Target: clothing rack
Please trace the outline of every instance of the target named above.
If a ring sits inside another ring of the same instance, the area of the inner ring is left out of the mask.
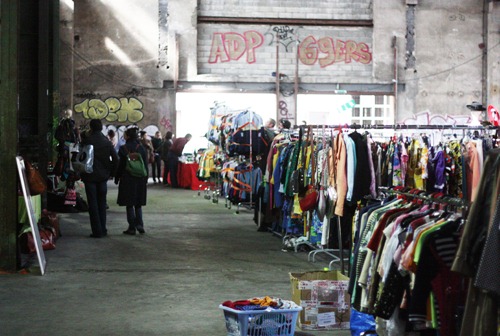
[[[482,125],[411,125],[402,124],[384,125],[374,125],[344,124],[340,124],[338,125],[303,125],[295,126],[295,128],[305,128],[309,127],[316,128],[324,128],[322,127],[333,129],[366,129],[385,130],[383,129],[392,130],[420,130],[418,129],[427,130],[435,129],[437,130],[454,129],[485,130],[499,130],[500,126]]]
[[[337,235],[339,247],[338,249],[328,249],[318,248],[311,244],[307,245],[316,248],[308,253],[308,261],[315,262],[315,258],[316,254],[321,253],[327,254],[329,256],[333,258],[329,263],[329,269],[332,270],[333,264],[337,262],[340,262],[341,273],[345,275],[349,275],[350,263],[349,264],[350,256],[350,249],[348,255],[344,258],[344,252],[342,238],[342,232],[341,228],[340,217],[336,216],[337,231]],[[345,264],[347,261],[347,271],[345,268]],[[338,256],[334,254],[334,253],[338,253]]]
[[[326,128],[339,130],[344,129],[359,129],[414,130],[442,130],[449,129],[472,130],[499,130],[499,126],[480,125],[475,126],[465,125],[403,125],[399,124],[389,125],[363,125],[353,124],[349,125],[346,124],[342,125],[304,125],[298,126],[304,128],[309,127],[316,129],[324,129]],[[443,198],[439,198],[418,194],[414,194],[402,191],[391,190],[390,193],[396,193],[402,196],[418,199],[424,202],[428,202],[441,204],[458,207],[462,210],[462,214],[466,214],[470,206],[466,200],[447,196]],[[340,222],[340,218],[337,216],[337,232],[339,244],[339,249],[317,249],[309,252],[309,260],[314,262],[315,255],[321,252],[333,257],[328,268],[332,269],[332,264],[340,261],[342,274],[344,272],[344,253],[342,245],[342,235]],[[379,187],[379,191],[383,188],[387,191],[387,187]],[[334,254],[332,253],[338,253],[338,256]],[[313,246],[311,243],[307,245]],[[349,262],[349,257],[346,261]]]
[[[451,205],[462,207],[469,207],[468,201],[462,198],[452,197],[444,195],[443,198],[409,192],[396,189],[389,187],[379,186],[379,191],[383,193],[391,193],[401,195],[407,197],[421,200],[425,202],[429,202],[442,204]]]
[[[498,135],[500,127],[488,125],[406,125],[402,124],[384,125],[377,125],[342,124],[338,125],[299,125],[294,127],[294,130],[311,128],[316,132],[327,129],[331,130],[342,131],[348,129],[357,130],[361,129],[368,130],[392,130],[396,131],[413,130],[464,130],[464,136],[467,130],[473,131],[477,130],[482,131],[496,130]],[[315,245],[306,240],[299,240],[295,246],[295,251],[297,251],[299,245],[306,245],[314,249],[309,252],[308,260],[315,262],[315,256],[319,253],[324,253],[333,258],[330,263],[329,268],[332,269],[332,264],[339,261],[343,274],[345,270],[345,261],[349,262],[349,255],[344,259],[345,250],[342,246],[342,235],[340,221],[340,217],[337,216],[337,232],[339,243],[339,249],[326,249]],[[379,187],[378,193],[385,191],[387,193],[394,193],[408,198],[421,200],[424,203],[428,203],[441,204],[454,207],[455,210],[460,209],[464,213],[470,208],[467,200],[449,196],[435,197],[431,195],[414,194],[406,191],[390,189],[386,187]],[[295,134],[291,129],[286,135]],[[317,133],[317,138],[322,136]],[[348,263],[347,267],[349,270],[350,266]],[[334,220],[330,223],[335,224]]]
[[[253,160],[253,137],[252,133],[259,131],[253,128],[256,126],[255,122],[260,125],[262,121],[261,117],[257,113],[247,109],[238,113],[238,115],[242,113],[249,113],[249,121],[244,124],[240,126],[238,124],[237,130],[242,129],[247,125],[249,125],[249,151],[248,158],[242,155],[238,155],[237,162],[248,162],[248,166],[253,169],[254,165]],[[249,185],[252,186],[248,192],[249,194],[249,201],[241,201],[236,203],[237,208],[236,210],[236,214],[239,214],[240,208],[244,208],[250,210],[255,207],[255,201],[253,195],[254,176],[251,173]],[[225,196],[226,204],[225,203],[226,208],[231,209],[232,201],[230,201],[228,195]]]

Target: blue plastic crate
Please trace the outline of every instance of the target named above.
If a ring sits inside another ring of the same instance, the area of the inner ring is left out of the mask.
[[[265,310],[253,310],[245,311],[235,310],[220,304],[219,308],[223,309],[228,336],[293,336],[295,331],[298,315],[302,308],[300,307],[288,309],[275,309],[269,308]]]

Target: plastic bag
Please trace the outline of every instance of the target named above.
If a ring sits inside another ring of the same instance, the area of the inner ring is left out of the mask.
[[[81,173],[85,173],[89,174],[93,172],[94,150],[93,145],[88,144],[80,147],[79,151],[76,155],[75,160],[72,161],[72,165],[75,172]]]
[[[375,320],[372,315],[359,312],[351,307],[350,325],[351,335],[354,336],[361,336],[362,333],[368,331],[375,331],[376,327]]]

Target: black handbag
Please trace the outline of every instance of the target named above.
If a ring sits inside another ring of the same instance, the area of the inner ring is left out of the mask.
[[[291,183],[292,191],[295,195],[296,194],[302,195],[305,191],[304,180],[304,170],[303,168],[299,168],[291,173]]]

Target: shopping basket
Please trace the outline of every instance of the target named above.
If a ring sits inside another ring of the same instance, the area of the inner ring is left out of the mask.
[[[300,307],[285,309],[274,309],[270,308],[263,310],[249,310],[247,311],[237,310],[221,305],[218,307],[223,309],[228,336],[293,336],[299,312],[303,309]]]

